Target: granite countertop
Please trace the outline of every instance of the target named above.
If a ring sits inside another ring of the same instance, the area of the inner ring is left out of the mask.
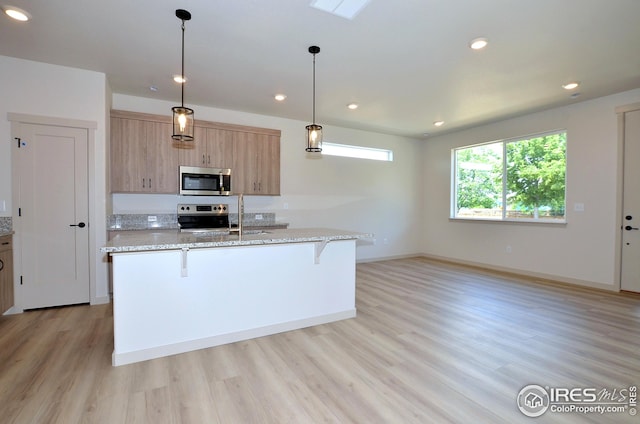
[[[101,248],[101,252],[108,253],[133,252],[161,250],[173,250],[187,248],[203,248],[259,245],[314,242],[327,242],[339,240],[350,240],[374,237],[370,234],[331,229],[312,228],[310,229],[278,229],[263,231],[251,231],[242,235],[211,232],[212,233],[190,233],[167,230],[162,230],[155,232],[146,232],[142,233],[134,231],[119,234],[109,241],[105,246]]]
[[[5,236],[13,235],[14,233],[14,231],[0,231],[0,237]]]

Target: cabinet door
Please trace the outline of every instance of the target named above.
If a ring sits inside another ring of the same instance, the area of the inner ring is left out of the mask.
[[[266,195],[280,195],[280,141],[279,137],[269,135],[261,136],[262,140],[260,144],[258,156],[258,168],[260,176],[258,182],[258,186],[259,194]]]
[[[234,192],[256,195],[280,195],[280,157],[279,138],[275,136],[245,132],[236,132],[234,139],[234,169],[233,178]]]
[[[111,192],[142,192],[146,190],[145,171],[145,166],[141,165],[145,163],[145,137],[146,133],[145,122],[131,119],[115,118],[111,118],[110,174],[111,188]]]
[[[192,142],[182,143],[177,146],[179,153],[179,165],[202,167],[206,167],[207,153],[207,129],[203,127],[194,127],[194,139]]]
[[[0,316],[14,305],[13,269],[13,263],[11,241],[11,236],[0,237]]]
[[[208,167],[221,168],[233,168],[234,142],[234,131],[218,129],[207,129],[207,153],[206,158]]]
[[[174,146],[175,142],[171,139],[172,129],[172,125],[167,123],[153,122],[145,122],[146,132],[145,131],[146,146],[146,191],[154,193],[178,194],[178,165],[179,155],[178,151]]]

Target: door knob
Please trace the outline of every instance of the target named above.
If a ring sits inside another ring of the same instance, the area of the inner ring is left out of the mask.
[[[625,225],[625,230],[629,231],[632,230],[639,230],[639,228],[630,226],[631,225],[627,225],[626,227]]]
[[[87,225],[83,222],[81,222],[77,224],[70,224],[70,227],[74,227],[76,226],[80,228],[83,228]]]

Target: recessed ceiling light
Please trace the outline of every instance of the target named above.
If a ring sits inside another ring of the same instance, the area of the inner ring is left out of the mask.
[[[488,44],[488,39],[486,38],[480,37],[482,38],[476,38],[472,40],[469,44],[470,49],[479,50],[485,48]]]
[[[579,82],[572,82],[562,85],[563,88],[567,90],[572,90],[578,87],[579,86]]]
[[[439,127],[443,125],[444,125],[444,121],[435,121],[433,124],[434,126]]]
[[[285,100],[288,97],[284,94],[276,94],[274,97],[275,100],[280,102]]]
[[[360,106],[356,103],[351,103],[347,105],[347,108],[351,110],[354,110],[358,108]]]
[[[27,12],[19,8],[12,6],[4,6],[3,9],[6,15],[16,20],[25,22],[31,19],[31,15]]]
[[[176,83],[182,84],[186,83],[187,79],[181,75],[175,75],[174,74],[173,79]]]

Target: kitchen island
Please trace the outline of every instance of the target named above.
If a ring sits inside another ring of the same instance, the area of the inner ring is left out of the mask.
[[[213,233],[198,234],[163,231],[141,234],[119,234],[100,250],[109,254],[113,260],[114,348],[112,363],[116,366],[335,321],[355,317],[355,257],[356,241],[372,235],[346,231],[325,229],[283,229],[267,231],[258,231],[241,235]]]

